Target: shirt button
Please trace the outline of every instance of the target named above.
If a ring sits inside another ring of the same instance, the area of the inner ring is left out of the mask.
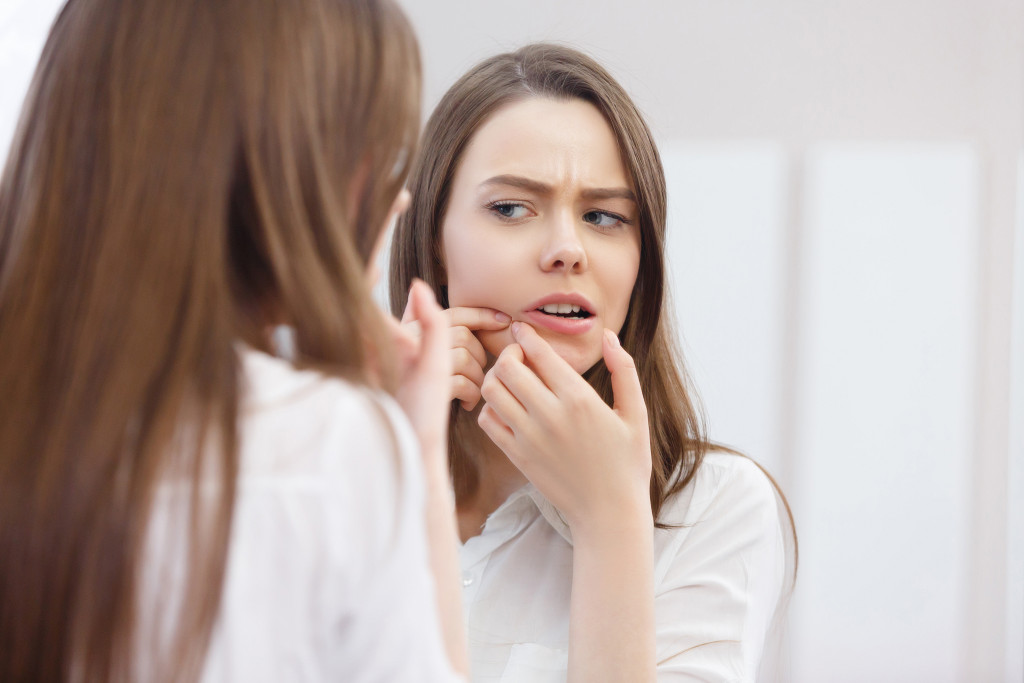
[[[462,575],[462,583],[463,587],[469,587],[474,581],[473,575],[465,571]]]

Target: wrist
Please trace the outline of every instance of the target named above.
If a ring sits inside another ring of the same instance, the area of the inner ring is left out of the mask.
[[[568,521],[573,537],[574,545],[581,543],[605,545],[616,545],[634,539],[652,539],[654,524],[653,514],[648,499],[631,504],[619,506],[607,510],[602,514],[592,514],[575,521]]]

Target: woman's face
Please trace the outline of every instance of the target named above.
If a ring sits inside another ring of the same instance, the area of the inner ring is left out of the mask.
[[[483,307],[495,309],[532,325],[577,372],[584,373],[601,358],[603,329],[622,330],[641,256],[636,202],[613,132],[597,108],[584,101],[533,97],[501,107],[478,129],[463,154],[455,175],[442,231],[449,304],[453,307]],[[513,340],[508,330],[477,333],[487,352],[495,356]]]

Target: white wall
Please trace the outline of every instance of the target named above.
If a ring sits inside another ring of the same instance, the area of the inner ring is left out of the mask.
[[[48,31],[61,3],[54,0],[0,0],[0,160],[5,158],[25,94]]]
[[[1008,554],[1006,588],[1006,643],[1005,663],[1008,680],[1024,681],[1024,658],[1020,644],[1024,642],[1024,421],[1021,417],[1024,413],[1024,147],[1019,154],[1013,305],[1013,325],[1011,351],[1012,383],[1010,405],[1011,424],[1010,445],[1010,460],[1007,493],[1008,500],[1007,515],[1010,521],[1007,537]]]
[[[690,361],[708,407],[713,436],[747,450],[777,472],[794,506],[801,539],[801,573],[791,615],[787,678],[796,681],[1024,681],[1024,277],[1024,0],[664,0],[489,3],[402,0],[422,41],[428,108],[460,73],[480,58],[534,39],[558,40],[581,46],[606,64],[646,111],[663,150],[670,190],[670,257],[676,308]],[[57,3],[52,0],[0,0],[0,149],[5,148],[28,74]]]

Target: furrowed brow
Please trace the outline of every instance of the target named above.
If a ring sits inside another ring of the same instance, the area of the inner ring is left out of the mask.
[[[507,174],[492,177],[481,183],[481,187],[494,186],[508,186],[522,189],[543,195],[550,195],[553,191],[552,186],[526,177]],[[624,199],[636,203],[636,196],[629,188],[592,188],[581,191],[581,196],[589,201],[608,199]]]
[[[620,199],[624,199],[636,203],[636,198],[634,193],[628,188],[595,188],[582,191],[581,196],[585,199],[589,200]]]
[[[552,187],[544,183],[520,176],[512,175],[499,175],[488,179],[481,183],[481,187],[488,186],[509,186],[531,191],[538,194],[551,194]]]

